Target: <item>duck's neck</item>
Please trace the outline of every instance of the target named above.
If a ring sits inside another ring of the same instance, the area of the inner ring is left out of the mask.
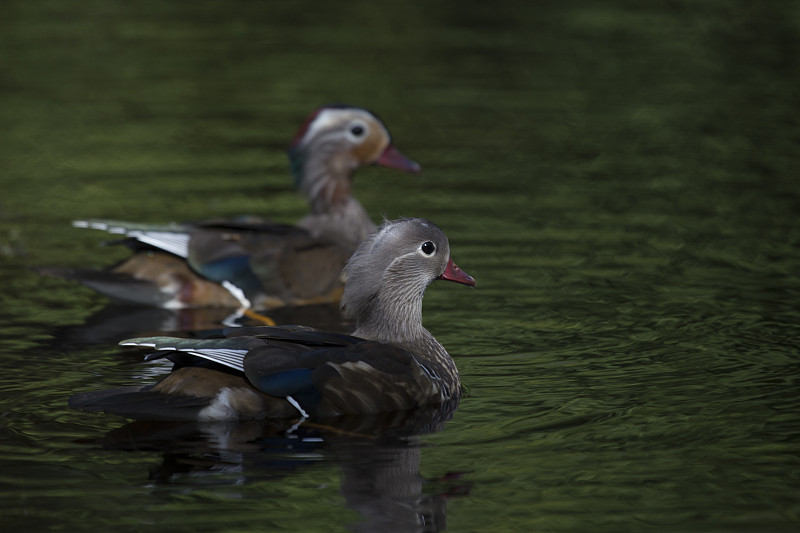
[[[364,309],[360,316],[356,317],[357,325],[354,335],[367,339],[401,346],[422,357],[432,359],[443,357],[449,358],[447,351],[422,324],[422,296],[424,289],[400,286],[394,287],[388,286],[375,295],[369,305],[369,309]]]
[[[339,152],[339,147],[332,143],[318,142],[308,146],[291,148],[289,152],[292,172],[295,179],[295,186],[305,194],[313,214],[324,214],[337,209],[351,197],[352,183],[352,176],[357,166],[354,160],[346,154]]]
[[[376,227],[361,204],[350,196],[347,201],[324,213],[312,213],[300,220],[297,225],[309,231],[314,237],[334,242],[353,252],[368,235],[376,231]]]
[[[315,150],[299,151],[292,154],[292,167],[298,187],[304,192],[312,211],[297,224],[309,231],[316,237],[336,242],[353,251],[370,234],[377,229],[363,206],[352,197],[352,175],[355,169],[349,159],[326,151],[324,146],[319,146]]]
[[[340,209],[352,198],[351,194],[352,190],[352,177],[348,175],[339,176],[326,172],[317,176],[313,179],[308,179],[304,181],[303,189],[305,193],[313,214],[326,214]]]
[[[357,328],[352,335],[370,340],[396,345],[415,355],[420,363],[433,375],[441,379],[446,388],[448,397],[460,390],[460,377],[454,361],[444,347],[421,323],[421,296],[416,300],[400,302],[398,298],[390,302],[382,301],[379,295],[372,303],[372,308],[357,319]]]

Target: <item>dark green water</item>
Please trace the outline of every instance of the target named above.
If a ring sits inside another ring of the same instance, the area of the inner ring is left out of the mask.
[[[5,0],[0,7],[0,526],[3,531],[437,531],[655,531],[795,531],[800,525],[800,184],[800,5],[795,2],[394,2],[77,2]],[[65,399],[74,392],[148,381],[167,370],[115,345],[116,340],[141,329],[182,329],[176,321],[152,323],[155,313],[111,317],[102,298],[83,288],[31,273],[29,266],[108,264],[125,253],[97,245],[105,236],[68,225],[76,217],[108,217],[155,222],[251,213],[293,222],[305,212],[304,202],[292,192],[283,149],[310,109],[334,101],[370,107],[387,122],[398,148],[424,166],[422,177],[369,168],[357,175],[356,194],[375,217],[405,215],[430,217],[448,232],[455,261],[478,280],[478,289],[434,284],[426,295],[425,324],[454,354],[468,392],[453,419],[439,432],[399,440],[319,433],[276,438],[251,427],[162,428],[156,439],[102,437],[126,424],[125,419],[68,410]]]

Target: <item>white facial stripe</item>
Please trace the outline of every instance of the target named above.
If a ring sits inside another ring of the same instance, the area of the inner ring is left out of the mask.
[[[301,142],[305,142],[309,139],[318,136],[322,131],[333,128],[338,124],[342,122],[343,118],[347,117],[347,120],[351,120],[357,117],[367,122],[369,121],[369,115],[356,109],[325,109],[320,112],[309,126]]]
[[[336,115],[334,110],[327,109],[320,112],[309,126],[303,139],[304,140],[317,136],[321,130],[332,127],[336,122]]]
[[[426,256],[418,249],[398,256],[392,260],[386,270],[387,271],[394,269],[399,264],[402,266],[403,261],[408,258],[412,258],[419,255],[426,259],[431,259],[435,256]],[[403,271],[407,273],[409,272],[407,268],[403,268]]]
[[[407,257],[410,257],[415,255],[419,255],[420,253],[419,249],[417,249],[412,252],[409,252],[402,255],[396,257],[392,262],[392,264],[393,264]]]

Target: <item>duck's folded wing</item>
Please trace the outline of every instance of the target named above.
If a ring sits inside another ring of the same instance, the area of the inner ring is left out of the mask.
[[[341,272],[350,254],[338,245],[313,238],[306,230],[294,226],[259,224],[251,225],[202,226],[194,232],[188,246],[188,261],[193,269],[207,278],[217,281],[230,281],[250,295],[262,293],[290,302],[324,296],[341,285]]]
[[[72,223],[74,227],[95,229],[108,232],[112,234],[125,236],[131,241],[170,253],[182,258],[188,258],[191,226],[186,224],[167,224],[163,225],[145,224],[104,219],[90,219],[88,220],[77,220]]]
[[[250,336],[266,340],[279,340],[303,344],[314,347],[335,346],[343,346],[363,342],[363,339],[349,335],[330,332],[302,325],[286,325],[282,326],[267,326],[245,327],[228,328],[224,329],[224,335],[229,338],[243,336]]]
[[[396,346],[364,341],[343,346],[311,349],[306,345],[274,342],[254,349],[244,359],[244,370],[249,382],[266,394],[283,397],[291,396],[306,413],[319,416],[336,416],[346,414],[369,414],[406,410],[425,405],[437,404],[452,396],[438,376],[438,369],[423,363],[411,353]]]
[[[243,360],[248,351],[254,347],[254,343],[261,343],[257,339],[246,338],[185,339],[170,337],[143,337],[123,340],[119,344],[123,346],[134,346],[144,348],[150,348],[154,351],[147,356],[146,360],[150,361],[164,357],[181,366],[190,366],[190,360],[186,356],[196,357],[219,364],[243,373]]]
[[[278,346],[283,352],[298,353],[322,347],[338,347],[363,342],[361,338],[327,332],[304,326],[276,326],[272,327],[230,328],[224,330],[224,336],[217,336],[203,339],[189,338],[179,338],[162,336],[133,338],[121,341],[119,345],[151,348],[153,352],[145,358],[149,361],[165,357],[181,366],[191,366],[191,358],[195,357],[239,371],[244,372],[243,362],[246,355],[255,349],[270,345]]]
[[[106,219],[84,219],[72,221],[73,227],[94,229],[126,237],[126,239],[115,242],[127,244],[135,249],[140,247],[133,243],[141,244],[146,248],[156,249],[164,251],[185,259],[189,258],[192,240],[196,233],[200,233],[204,230],[232,233],[239,232],[266,232],[276,235],[288,234],[293,230],[292,226],[276,224],[260,219],[251,220],[246,219],[220,220],[216,219],[194,222],[159,224],[152,224]]]

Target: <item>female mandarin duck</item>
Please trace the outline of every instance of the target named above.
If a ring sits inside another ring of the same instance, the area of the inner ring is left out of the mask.
[[[104,230],[129,237],[124,242],[135,250],[134,256],[107,270],[81,270],[62,273],[118,301],[176,309],[193,307],[216,306],[267,309],[284,306],[338,301],[342,290],[341,270],[352,253],[366,236],[375,231],[375,226],[363,207],[351,194],[354,171],[363,166],[376,164],[417,173],[421,167],[400,153],[392,144],[388,130],[375,115],[363,109],[347,106],[327,106],[313,112],[293,139],[288,151],[296,186],[305,194],[312,211],[295,226],[281,225],[265,221],[228,221],[218,220],[163,226],[133,224],[103,220],[76,221],[73,225]]]
[[[386,222],[359,247],[346,266],[347,281],[341,303],[344,312],[357,322],[353,337],[298,326],[230,328],[222,338],[182,339],[163,337],[140,338],[122,341],[122,345],[143,346],[157,350],[148,359],[166,357],[174,363],[173,371],[158,384],[79,394],[70,399],[71,407],[100,410],[142,419],[170,419],[210,421],[263,418],[314,417],[327,418],[341,415],[386,413],[442,404],[460,397],[460,379],[455,363],[443,346],[421,325],[422,301],[425,288],[436,278],[474,286],[474,280],[451,261],[447,236],[429,220],[414,218]]]

